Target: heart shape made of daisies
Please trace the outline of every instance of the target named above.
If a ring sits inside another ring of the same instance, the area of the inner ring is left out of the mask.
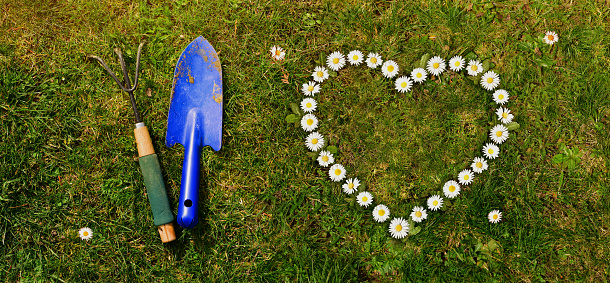
[[[424,55],[418,68],[413,69],[408,75],[399,77],[394,80],[394,86],[397,92],[409,92],[416,84],[420,84],[427,80],[429,75],[438,76],[448,70],[455,72],[466,71],[469,76],[480,77],[480,84],[486,91],[493,91],[493,99],[496,104],[501,105],[495,112],[497,116],[499,123],[490,129],[489,134],[491,141],[486,143],[482,150],[482,156],[474,157],[470,166],[459,173],[456,180],[447,180],[441,189],[443,192],[429,197],[424,205],[415,205],[408,217],[393,217],[388,228],[391,236],[398,239],[415,234],[422,229],[411,225],[415,222],[423,222],[429,214],[442,208],[444,197],[452,199],[460,195],[463,186],[471,184],[475,176],[488,169],[487,161],[498,157],[500,153],[499,146],[509,138],[509,128],[514,129],[518,125],[512,121],[514,117],[508,108],[502,107],[509,101],[509,93],[502,89],[496,89],[500,83],[500,76],[492,70],[484,70],[482,62],[470,59],[467,65],[466,60],[460,56],[453,57],[447,62],[439,56],[431,57]],[[323,134],[316,131],[320,123],[315,114],[318,104],[313,97],[321,92],[321,84],[330,77],[328,68],[337,72],[348,65],[357,66],[364,64],[368,67],[374,69],[380,67],[383,76],[391,80],[397,77],[401,68],[395,61],[389,60],[384,61],[378,53],[370,53],[365,57],[361,51],[355,50],[349,52],[346,56],[337,51],[332,53],[327,57],[326,66],[316,66],[312,74],[313,80],[303,84],[301,90],[306,97],[300,103],[301,110],[306,114],[299,118],[293,115],[287,116],[287,121],[296,123],[300,122],[301,128],[308,133],[305,142],[306,147],[317,154],[317,161],[321,167],[330,167],[328,171],[329,178],[335,182],[343,182],[342,187],[343,192],[349,195],[357,193],[356,200],[359,205],[366,208],[372,205],[375,198],[373,192],[358,190],[362,182],[356,177],[348,177],[346,168],[342,165],[335,162],[337,151],[335,146],[327,146]],[[390,219],[391,211],[386,205],[380,203],[375,205],[372,211],[372,216],[377,222],[382,223]],[[488,218],[491,223],[498,223],[501,219],[502,213],[496,209],[489,213]],[[296,114],[300,112],[293,109]]]

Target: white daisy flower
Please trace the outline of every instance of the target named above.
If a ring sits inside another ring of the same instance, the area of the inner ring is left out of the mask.
[[[367,207],[373,202],[373,195],[368,192],[365,191],[360,193],[357,196],[357,202],[360,206]]]
[[[344,179],[346,174],[346,171],[344,167],[340,164],[335,164],[331,166],[329,171],[329,175],[332,181],[337,182],[338,182]]]
[[[395,84],[395,88],[400,92],[406,92],[410,91],[413,84],[413,82],[410,78],[406,76],[403,76],[396,79]]]
[[[493,210],[488,214],[488,218],[491,223],[497,223],[501,220],[502,216],[502,213],[498,210]]]
[[[501,144],[507,140],[509,136],[509,134],[508,130],[505,126],[500,124],[495,126],[490,130],[490,134],[489,135],[492,140],[497,144]]]
[[[484,156],[488,159],[494,159],[498,157],[500,152],[499,147],[492,143],[488,143],[483,147],[483,151],[482,149]]]
[[[472,170],[466,169],[462,171],[461,171],[458,176],[458,180],[461,185],[468,185],[473,181],[474,177]]]
[[[344,193],[351,195],[351,194],[355,192],[360,184],[359,180],[356,178],[349,178],[351,179],[347,179],[346,183],[342,186]]]
[[[427,74],[425,70],[422,68],[417,68],[411,71],[411,78],[415,81],[413,82],[421,83],[425,81],[426,79]]]
[[[428,197],[427,204],[429,209],[433,211],[435,211],[441,208],[443,204],[443,200],[441,196],[437,195],[434,195],[429,198]]]
[[[302,92],[306,95],[310,96],[314,96],[315,94],[320,92],[320,86],[314,82],[312,81],[302,85]]]
[[[487,170],[488,166],[487,162],[484,158],[480,157],[475,157],[472,164],[471,165],[472,170],[476,173],[479,174],[486,170]]]
[[[367,66],[374,69],[375,68],[383,63],[381,56],[376,53],[369,53],[366,60]]]
[[[547,31],[544,37],[544,42],[547,44],[552,45],[557,42],[559,38],[557,34],[555,32],[551,31]]]
[[[449,62],[449,67],[452,71],[457,72],[461,71],[465,66],[465,60],[463,57],[459,56],[454,56],[456,57],[451,58]]]
[[[316,101],[312,98],[306,98],[302,100],[301,105],[301,109],[306,113],[310,113],[316,110],[317,106],[317,105]]]
[[[443,187],[443,191],[444,195],[448,198],[454,198],[459,195],[461,189],[459,184],[455,181],[451,180],[445,183]]]
[[[498,104],[503,105],[507,102],[509,98],[509,94],[506,90],[502,89],[497,89],[493,94],[493,100]]]
[[[278,60],[283,60],[285,56],[285,52],[281,47],[277,46],[273,46],[270,50],[273,59]]]
[[[317,160],[320,166],[327,167],[331,164],[334,163],[334,158],[333,154],[328,151],[321,151]]]
[[[476,76],[483,71],[483,67],[480,61],[472,60],[470,60],[468,65],[467,68],[468,75],[472,76]]]
[[[403,238],[407,236],[409,231],[409,225],[407,221],[402,218],[395,218],[390,222],[389,228],[389,232],[390,232],[392,237],[398,239],[399,239]]]
[[[359,65],[363,62],[364,58],[364,57],[361,51],[357,50],[352,50],[354,51],[349,52],[347,58],[348,56],[348,62],[352,65]]]
[[[512,112],[507,108],[500,107],[500,108],[496,110],[496,113],[498,117],[498,121],[499,120],[504,124],[506,124],[511,123],[514,116],[514,115],[509,113]]]
[[[329,75],[327,69],[324,67],[323,67],[317,66],[319,67],[315,67],[314,71],[312,74],[313,80],[320,83],[327,79],[328,79]]]
[[[415,206],[412,211],[411,215],[410,215],[414,222],[420,222],[426,219],[427,218],[427,214],[425,209],[423,207]]]
[[[375,207],[372,213],[374,218],[377,222],[383,222],[387,220],[390,216],[390,210],[384,205],[380,204]]]
[[[304,130],[308,132],[310,132],[314,130],[318,127],[318,119],[312,114],[307,114],[303,116],[301,120],[301,125]]]
[[[427,71],[431,74],[437,76],[441,74],[445,69],[446,65],[445,64],[445,60],[443,59],[439,56],[435,56],[430,59],[427,64]]]
[[[327,66],[334,71],[338,71],[345,66],[345,58],[343,54],[337,51],[336,51],[332,53],[327,57]]]
[[[84,227],[79,230],[79,236],[82,240],[86,240],[86,241],[90,240],[93,236],[93,234],[92,229],[88,228],[89,227]]]
[[[499,75],[492,71],[487,71],[481,78],[481,82],[482,87],[490,91],[494,89],[499,85],[500,81]]]
[[[382,74],[387,78],[392,78],[398,74],[399,68],[398,64],[395,62],[391,60],[387,60],[389,61],[385,61],[382,66]]]
[[[322,135],[317,132],[312,132],[307,136],[306,141],[305,143],[309,150],[313,151],[317,151],[323,147],[324,143],[324,139]]]

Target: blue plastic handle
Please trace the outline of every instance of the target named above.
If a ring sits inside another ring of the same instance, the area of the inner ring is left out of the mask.
[[[178,210],[177,221],[180,226],[187,229],[191,229],[195,227],[198,222],[198,210],[200,170],[200,159],[202,146],[197,137],[197,130],[193,129],[190,134],[185,145],[185,151],[183,165],[181,186]],[[190,123],[192,127],[196,128],[195,123]]]

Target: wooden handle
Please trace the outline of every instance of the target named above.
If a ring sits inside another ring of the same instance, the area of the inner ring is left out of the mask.
[[[150,136],[149,132],[146,126],[140,126],[142,127],[137,127],[134,130],[139,156],[140,157],[146,156],[155,153]]]
[[[167,243],[172,241],[176,239],[176,237],[173,224],[172,222],[163,225],[157,226],[161,239],[162,243]]]

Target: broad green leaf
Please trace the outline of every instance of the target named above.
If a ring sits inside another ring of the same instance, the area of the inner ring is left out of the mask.
[[[302,114],[300,110],[300,109],[296,103],[292,103],[290,104],[292,112],[297,115],[302,116]]]
[[[422,229],[422,228],[418,226],[413,228],[412,228],[409,233],[410,236],[414,236],[418,234]]]
[[[424,70],[427,63],[431,56],[428,52],[421,57],[421,58],[417,67],[418,68],[424,68]]]
[[[334,146],[330,146],[326,147],[326,150],[333,154],[337,154],[338,152],[338,148]]]
[[[538,66],[544,67],[546,67],[544,68],[553,66],[556,62],[555,61],[551,59],[546,57],[541,57],[543,58],[535,58],[534,60]]]
[[[508,123],[506,126],[509,131],[513,131],[519,129],[520,127],[520,125],[516,122],[510,122],[512,123]]]

